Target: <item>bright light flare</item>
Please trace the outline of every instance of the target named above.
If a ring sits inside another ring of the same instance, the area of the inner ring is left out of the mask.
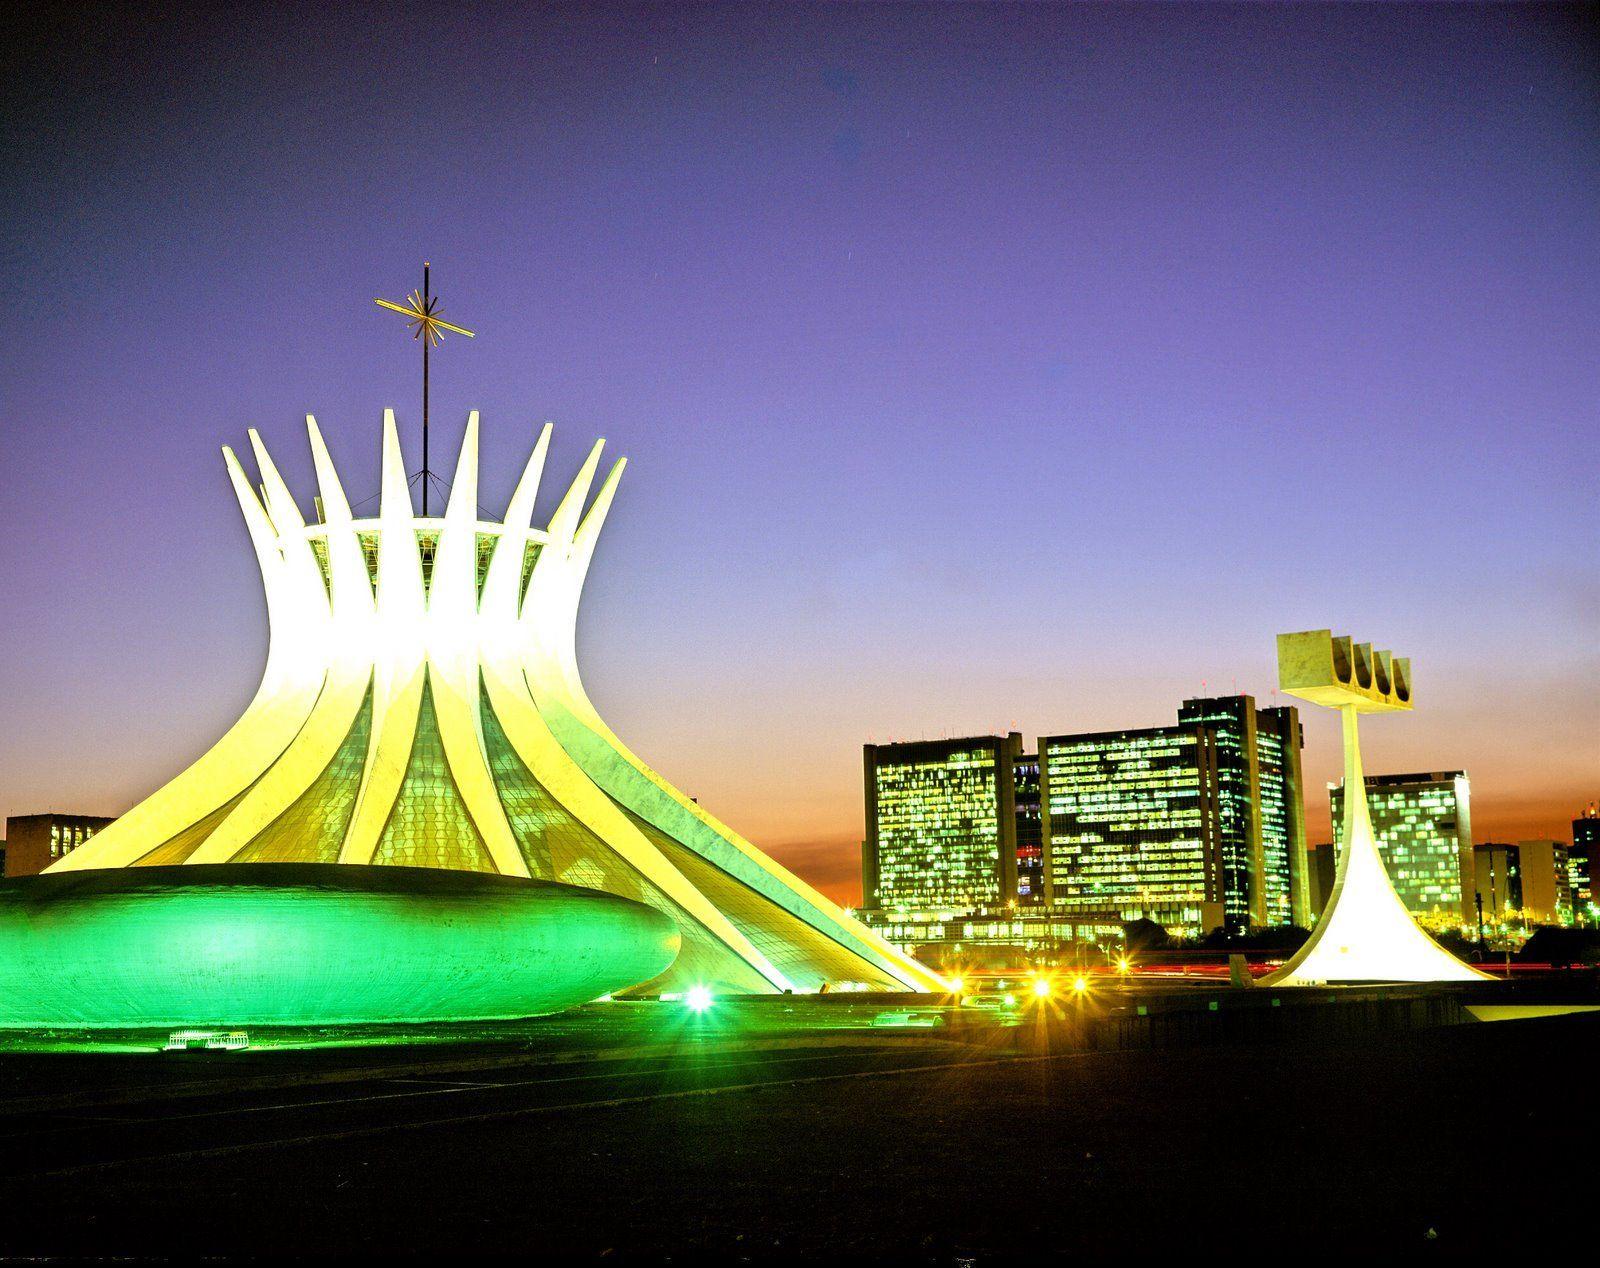
[[[1052,985],[1048,978],[1039,977],[1032,984],[1032,994],[1039,999],[1048,998],[1052,992]]]
[[[1080,975],[1074,978],[1071,984],[1073,990],[1075,994],[1082,995],[1088,991],[1090,983],[1086,976]]]
[[[695,985],[686,992],[684,998],[684,1004],[692,1013],[701,1014],[710,1009],[714,1002],[714,996],[711,990],[703,985]]]

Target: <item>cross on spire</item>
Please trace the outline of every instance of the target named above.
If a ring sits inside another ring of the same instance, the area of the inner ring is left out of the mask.
[[[445,321],[439,315],[439,300],[430,293],[430,263],[425,261],[423,286],[420,291],[414,290],[402,305],[379,298],[374,301],[378,306],[398,313],[405,317],[413,331],[413,338],[422,341],[422,440],[423,465],[419,476],[422,486],[422,516],[428,516],[429,481],[432,477],[429,464],[429,352],[431,347],[441,342],[445,333],[450,332],[473,338],[474,332]]]

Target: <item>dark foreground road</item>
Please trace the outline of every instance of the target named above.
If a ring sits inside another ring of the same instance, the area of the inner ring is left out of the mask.
[[[769,1036],[753,1051],[734,1039],[589,1052],[579,1043],[545,1053],[439,1051],[376,1073],[209,1092],[153,1086],[83,1098],[56,1083],[45,1101],[11,1078],[9,1107],[0,1104],[0,1167],[5,1173],[0,1251],[8,1255],[169,1254],[429,1255],[468,1251],[556,1261],[757,1261],[1070,1262],[1088,1257],[1141,1262],[1315,1262],[1349,1248],[1395,1260],[1593,1252],[1597,1229],[1594,1079],[1600,1064],[1600,1015],[1408,1032],[1335,1048],[1294,1046],[1060,1054],[908,1031]],[[303,1065],[320,1079],[338,1060]]]

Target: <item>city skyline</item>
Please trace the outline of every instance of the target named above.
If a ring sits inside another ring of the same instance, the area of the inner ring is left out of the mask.
[[[217,449],[257,425],[296,489],[312,482],[301,416],[316,413],[355,501],[378,492],[377,421],[393,405],[414,459],[420,425],[414,348],[370,300],[409,287],[427,257],[447,316],[480,332],[435,357],[435,469],[449,472],[467,409],[482,409],[485,505],[502,506],[544,418],[566,436],[601,434],[632,463],[578,632],[601,709],[668,778],[835,898],[858,890],[861,744],[1013,730],[1038,736],[1163,725],[1182,698],[1243,692],[1274,705],[1273,633],[1315,625],[1380,629],[1424,664],[1415,720],[1362,733],[1371,773],[1465,769],[1479,841],[1561,836],[1596,794],[1600,520],[1593,492],[1600,261],[1592,81],[1559,18],[1539,10],[1399,10],[1338,21],[1322,11],[1075,10],[921,12],[784,10],[654,11],[640,24],[552,9],[513,33],[482,13],[433,19],[417,94],[384,86],[396,67],[420,65],[423,36],[353,30],[349,18],[243,47],[230,20],[178,20],[154,49],[135,39],[64,43],[33,63],[4,192],[19,309],[0,455],[9,476],[1,690],[13,723],[0,743],[0,815],[121,812],[200,754],[250,698],[265,651],[264,609]],[[1327,784],[1339,771],[1338,721],[1305,717],[1308,838],[1329,840]],[[563,488],[584,454],[557,441],[548,487]]]

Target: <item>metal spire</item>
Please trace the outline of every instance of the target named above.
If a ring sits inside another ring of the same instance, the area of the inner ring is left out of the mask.
[[[429,464],[429,357],[430,346],[441,343],[445,332],[454,332],[472,339],[474,332],[444,321],[438,315],[440,302],[430,294],[430,263],[425,261],[423,286],[420,291],[413,291],[404,304],[398,304],[379,298],[374,301],[379,306],[401,314],[413,329],[413,338],[421,340],[423,359],[422,423],[423,463],[420,478],[422,486],[422,516],[428,516],[428,493],[431,474]]]

